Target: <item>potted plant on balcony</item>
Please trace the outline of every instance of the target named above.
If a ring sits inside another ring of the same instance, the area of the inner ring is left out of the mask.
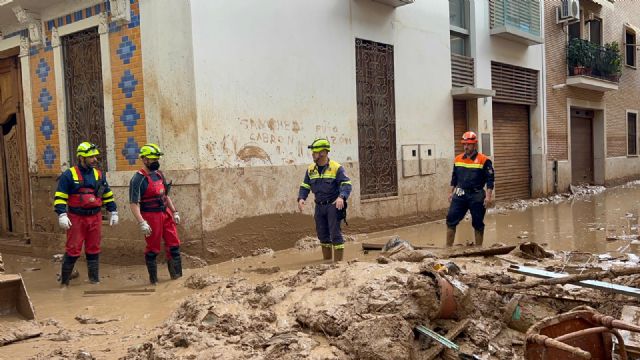
[[[618,43],[615,41],[610,43],[605,44],[604,49],[602,65],[603,69],[602,68],[603,75],[612,81],[617,81],[622,69],[622,58],[620,50]]]
[[[573,72],[569,75],[585,75],[590,74],[593,63],[594,53],[593,48],[589,42],[578,38],[575,38],[570,41],[568,48],[568,54],[567,54],[569,69]]]

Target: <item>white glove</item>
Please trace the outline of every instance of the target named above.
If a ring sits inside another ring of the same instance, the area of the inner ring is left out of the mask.
[[[109,226],[118,225],[119,219],[118,212],[116,211],[112,211],[111,214],[109,222]]]
[[[179,211],[178,213],[177,211],[173,213],[173,217],[174,221],[176,224],[180,224],[181,220],[181,219],[179,215]]]
[[[72,225],[72,224],[66,213],[63,213],[59,214],[59,226],[64,230],[69,230]]]
[[[140,229],[144,236],[147,237],[151,234],[152,231],[151,228],[147,222],[143,220],[143,221],[139,223]]]

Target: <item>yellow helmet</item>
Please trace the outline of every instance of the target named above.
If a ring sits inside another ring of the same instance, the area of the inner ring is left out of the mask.
[[[151,143],[147,144],[146,144],[140,148],[140,152],[139,156],[140,158],[157,159],[164,155],[158,145]]]
[[[307,147],[312,150],[312,152],[316,153],[321,151],[324,150],[330,151],[331,149],[330,143],[327,139],[321,138],[319,138],[315,140]]]
[[[77,153],[76,155],[80,157],[91,157],[96,156],[100,154],[96,144],[95,146],[95,144],[88,142],[83,142],[77,146]]]

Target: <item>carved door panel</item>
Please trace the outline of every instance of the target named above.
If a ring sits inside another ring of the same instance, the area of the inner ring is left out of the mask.
[[[14,122],[12,126],[8,124],[3,125],[3,143],[4,157],[6,169],[9,206],[9,219],[10,231],[18,233],[22,233],[26,232],[26,227],[24,221],[25,217],[25,206],[23,188],[22,184],[26,177],[21,170],[20,149],[17,123]]]
[[[356,39],[357,122],[358,128],[361,193],[361,199],[377,198],[398,195],[396,142],[393,46],[360,39]]]
[[[101,56],[98,28],[92,28],[71,34],[62,38],[64,62],[64,73],[66,92],[68,147],[71,158],[75,158],[76,149],[78,144],[84,141],[88,141],[96,144],[103,155],[99,159],[101,168],[107,170],[106,155],[106,143],[103,98],[103,90]]]
[[[27,235],[30,230],[30,217],[29,180],[27,172],[26,139],[24,132],[24,120],[20,105],[21,91],[19,62],[17,57],[0,60],[0,188],[1,192],[0,199],[0,228],[3,234],[9,233]]]

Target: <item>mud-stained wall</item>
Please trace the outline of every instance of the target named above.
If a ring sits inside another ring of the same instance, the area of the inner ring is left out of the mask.
[[[195,110],[196,104],[194,81],[191,33],[191,16],[189,2],[168,0],[140,0],[141,34],[144,45],[142,49],[142,62],[144,74],[145,102],[145,111],[147,115],[147,134],[149,141],[159,144],[165,153],[163,160],[163,169],[181,170],[186,169],[198,169],[198,141]],[[209,47],[216,47],[209,43]]]
[[[281,214],[268,220],[280,228],[308,228],[309,223],[296,217],[296,195],[305,170],[311,159],[306,146],[316,137],[328,137],[333,144],[332,159],[342,163],[355,184],[350,204],[351,216],[369,219],[409,216],[446,207],[446,199],[439,195],[447,188],[453,156],[453,134],[448,21],[448,3],[444,0],[395,8],[368,1],[330,0],[304,3],[305,12],[301,12],[297,1],[290,0],[268,5],[261,1],[223,3],[199,1],[191,2],[193,47],[202,198],[203,231],[216,237],[216,230],[227,230],[239,219]],[[437,174],[403,178],[401,164],[398,169],[399,195],[388,199],[360,201],[355,59],[355,41],[356,37],[394,45],[396,140],[396,158],[401,159],[401,146],[407,144],[436,144]],[[312,205],[303,213],[310,217]]]

